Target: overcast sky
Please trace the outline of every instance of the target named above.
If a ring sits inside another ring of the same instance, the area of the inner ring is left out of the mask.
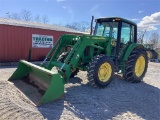
[[[160,31],[160,0],[0,0],[0,17],[7,17],[6,13],[20,13],[24,8],[32,13],[32,16],[41,15],[47,15],[49,19],[49,23],[52,24],[56,23],[57,24],[61,23],[62,24],[84,21],[90,22],[91,17],[93,14],[96,18],[101,17],[105,17],[114,16],[123,17],[133,21],[137,23],[140,28],[144,27],[148,29],[149,30],[158,30],[159,33]]]

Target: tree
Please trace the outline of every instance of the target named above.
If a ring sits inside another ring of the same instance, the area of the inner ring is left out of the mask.
[[[47,23],[49,22],[48,17],[45,15],[43,15],[42,18],[42,23],[46,24]]]
[[[88,22],[84,21],[83,21],[81,22],[80,23],[80,31],[85,32],[85,30],[90,28],[90,24]]]
[[[57,23],[59,24],[55,23],[52,25],[60,26],[64,27],[63,23]]]
[[[78,31],[84,32],[88,29],[89,29],[90,26],[88,22],[84,21],[80,22],[74,22],[70,24],[67,24],[64,26]]]
[[[66,27],[71,28],[71,29],[78,30],[78,26],[79,28],[78,23],[74,22],[70,24],[66,24],[65,28]]]
[[[11,18],[10,12],[7,12],[6,15],[7,18]]]
[[[24,10],[21,11],[21,16],[22,20],[29,21],[33,20],[32,19],[32,15],[30,11],[24,9]]]
[[[149,39],[149,44],[153,44],[153,47],[156,48],[158,47],[158,43],[160,42],[160,36],[157,32],[153,32],[150,36]]]
[[[141,44],[145,43],[144,42],[144,37],[147,31],[145,30],[143,31],[138,31],[137,36],[137,42]]]
[[[15,19],[20,20],[21,19],[19,15],[20,14],[14,13],[13,13],[11,17]]]
[[[28,10],[24,10],[26,9],[23,10],[19,13],[13,13],[7,12],[6,14],[7,18],[9,18],[19,20],[30,21],[41,22],[45,24],[49,22],[49,20],[47,16],[45,15],[42,16],[42,17],[39,15],[34,16],[36,17],[32,16],[32,13]]]
[[[35,22],[41,22],[41,18],[40,15],[36,15],[34,19]]]
[[[21,19],[19,14],[17,13],[11,13],[7,12],[6,15],[7,13],[7,18],[9,18],[19,20]]]

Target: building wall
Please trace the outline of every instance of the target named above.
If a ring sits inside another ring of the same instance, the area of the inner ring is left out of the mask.
[[[51,48],[32,48],[32,34],[36,34],[53,36],[54,40],[54,44],[62,34],[71,34],[73,33],[69,33],[60,31],[48,30],[35,28],[23,27],[7,25],[0,25],[0,62],[15,62],[21,60],[19,59],[23,59],[27,60],[28,59],[29,49],[31,48],[32,53],[31,56],[31,60],[35,61],[38,60],[43,60],[45,56],[46,56],[50,49]]]

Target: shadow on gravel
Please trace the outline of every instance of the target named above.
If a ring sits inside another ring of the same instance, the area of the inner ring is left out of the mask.
[[[138,119],[142,118],[148,120],[157,120],[159,119],[160,111],[160,89],[153,86],[149,85],[144,82],[138,83],[137,84],[131,83],[126,82],[123,78],[115,74],[115,78],[111,84],[107,87],[103,89],[98,89],[90,87],[89,85],[82,82],[80,78],[75,78],[71,80],[73,82],[74,80],[78,82],[70,83],[68,83],[66,89],[67,92],[65,93],[64,98],[59,101],[46,104],[42,106],[38,107],[39,111],[43,114],[43,116],[49,120],[58,120],[61,118],[69,119],[73,119],[75,118],[97,120],[102,119],[113,119],[114,117],[120,119],[130,119],[128,118],[134,119]]]

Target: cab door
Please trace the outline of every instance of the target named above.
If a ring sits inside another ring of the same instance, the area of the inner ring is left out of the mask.
[[[120,60],[123,55],[124,52],[125,54],[125,51],[129,44],[136,42],[135,37],[135,26],[131,24],[125,22],[121,22],[121,28],[119,38],[119,47],[118,45],[119,48],[118,53],[118,57]]]

